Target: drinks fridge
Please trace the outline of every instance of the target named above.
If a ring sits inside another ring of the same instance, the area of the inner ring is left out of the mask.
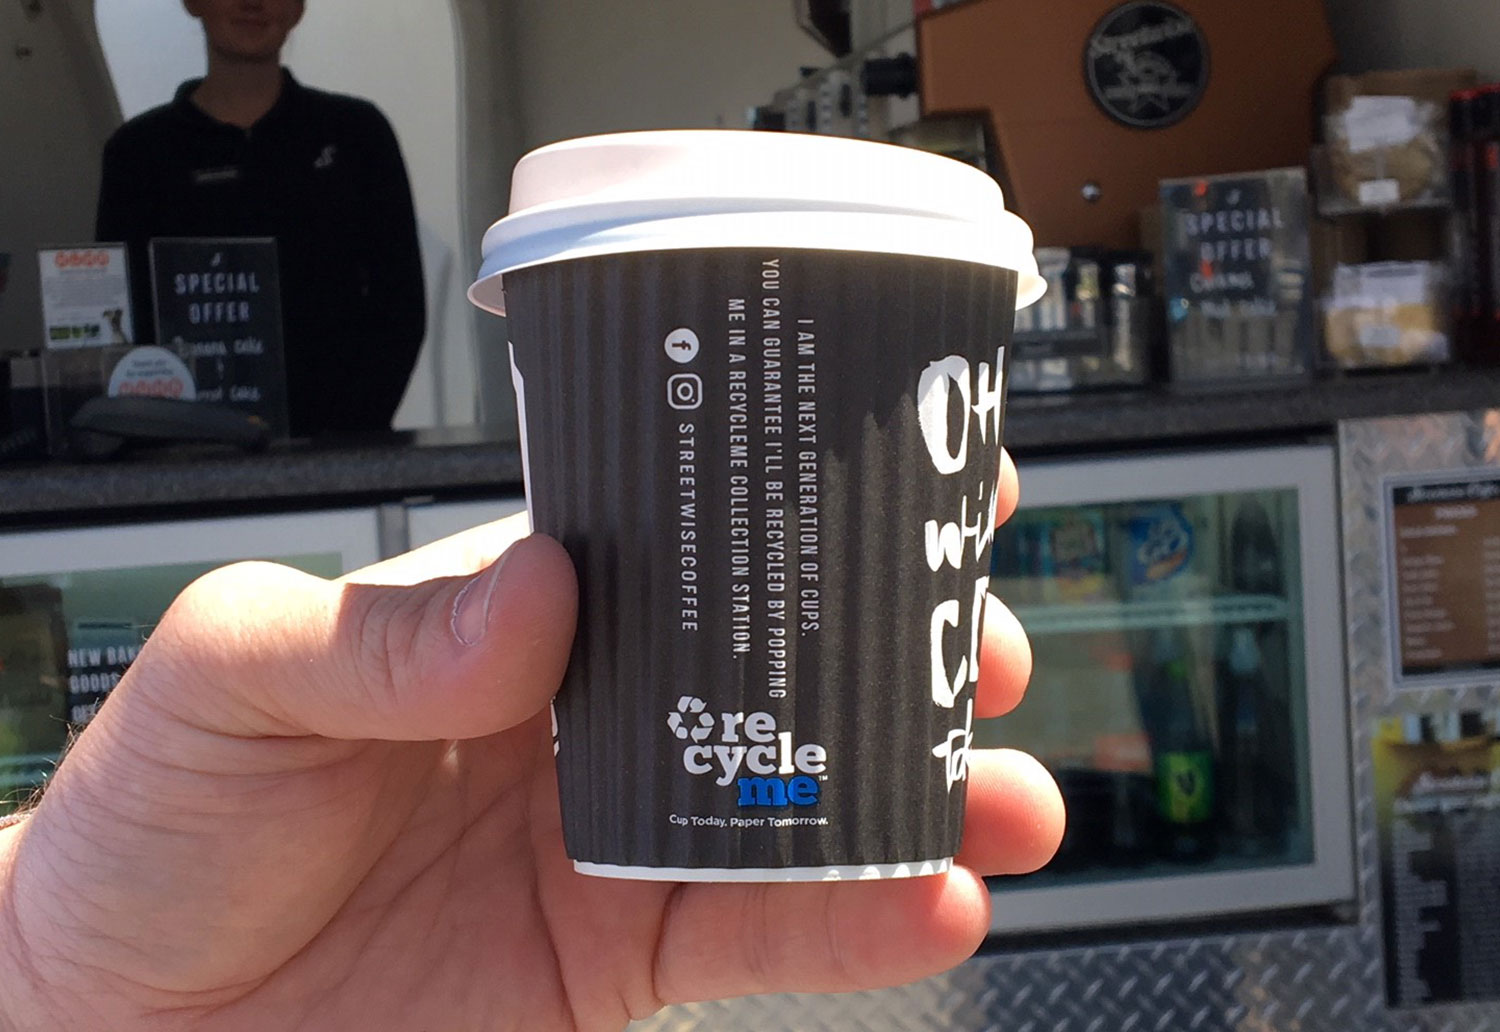
[[[179,591],[208,570],[237,560],[274,559],[319,576],[334,577],[379,558],[377,514],[372,508],[331,511],[109,525],[85,528],[0,532],[0,816],[29,801],[50,776],[73,731],[85,725],[133,661],[151,629]]]
[[[1068,831],[1057,859],[1039,874],[995,882],[995,932],[1191,919],[1333,903],[1353,897],[1334,462],[1331,447],[1298,446],[1021,466],[1023,507],[997,535],[991,589],[1013,609],[1031,639],[1036,670],[1025,701],[1012,714],[975,725],[975,745],[1020,747],[1037,755],[1058,779],[1069,810]]]

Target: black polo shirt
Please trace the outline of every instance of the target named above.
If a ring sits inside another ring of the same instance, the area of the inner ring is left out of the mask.
[[[378,109],[367,101],[303,87],[285,70],[283,88],[273,108],[248,130],[218,122],[189,99],[201,80],[183,83],[172,102],[128,121],[106,143],[96,226],[97,239],[129,244],[137,342],[156,341],[147,244],[152,237],[274,237],[278,244],[291,433],[387,429],[405,388],[425,332],[424,288],[414,213],[406,171],[393,130]]]

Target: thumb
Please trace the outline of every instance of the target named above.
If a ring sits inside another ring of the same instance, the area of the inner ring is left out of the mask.
[[[472,738],[502,732],[536,714],[558,689],[568,658],[575,625],[577,590],[571,563],[559,543],[536,535],[512,545],[497,561],[473,575],[434,578],[405,587],[328,581],[272,563],[244,563],[222,568],[196,581],[172,604],[120,688],[149,696],[189,723],[220,733],[250,737],[316,735],[330,738],[417,741]]]

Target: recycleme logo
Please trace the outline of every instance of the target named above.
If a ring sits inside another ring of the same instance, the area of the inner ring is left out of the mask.
[[[704,701],[694,696],[682,696],[667,717],[667,727],[678,740],[688,742],[682,753],[682,765],[691,776],[712,775],[719,786],[735,786],[737,807],[765,807],[810,806],[819,802],[822,789],[818,779],[827,769],[827,751],[821,744],[794,745],[791,732],[778,730],[774,716],[766,712],[710,714]]]
[[[671,713],[668,718],[668,726],[677,738],[686,739],[690,737],[696,742],[701,742],[710,736],[714,726],[713,717],[705,711],[706,705],[703,700],[695,697],[681,696],[678,702],[676,711]],[[685,718],[691,716],[694,722],[691,726]]]

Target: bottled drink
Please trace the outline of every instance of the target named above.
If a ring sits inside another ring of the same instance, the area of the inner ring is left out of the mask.
[[[1233,591],[1246,594],[1280,596],[1285,590],[1282,553],[1269,514],[1256,497],[1247,495],[1241,499],[1231,522],[1228,579]]]
[[[1284,825],[1284,816],[1275,800],[1275,781],[1267,776],[1263,751],[1266,741],[1263,713],[1270,694],[1261,651],[1253,627],[1243,625],[1233,628],[1220,679],[1222,803],[1221,810],[1226,848],[1245,856],[1260,856],[1272,851]]]
[[[1154,773],[1158,815],[1161,821],[1161,851],[1166,858],[1186,862],[1209,860],[1216,851],[1215,790],[1215,762],[1213,745],[1196,708],[1186,638],[1176,628],[1163,628],[1153,632],[1153,667],[1143,704],[1143,718],[1152,740]]]

